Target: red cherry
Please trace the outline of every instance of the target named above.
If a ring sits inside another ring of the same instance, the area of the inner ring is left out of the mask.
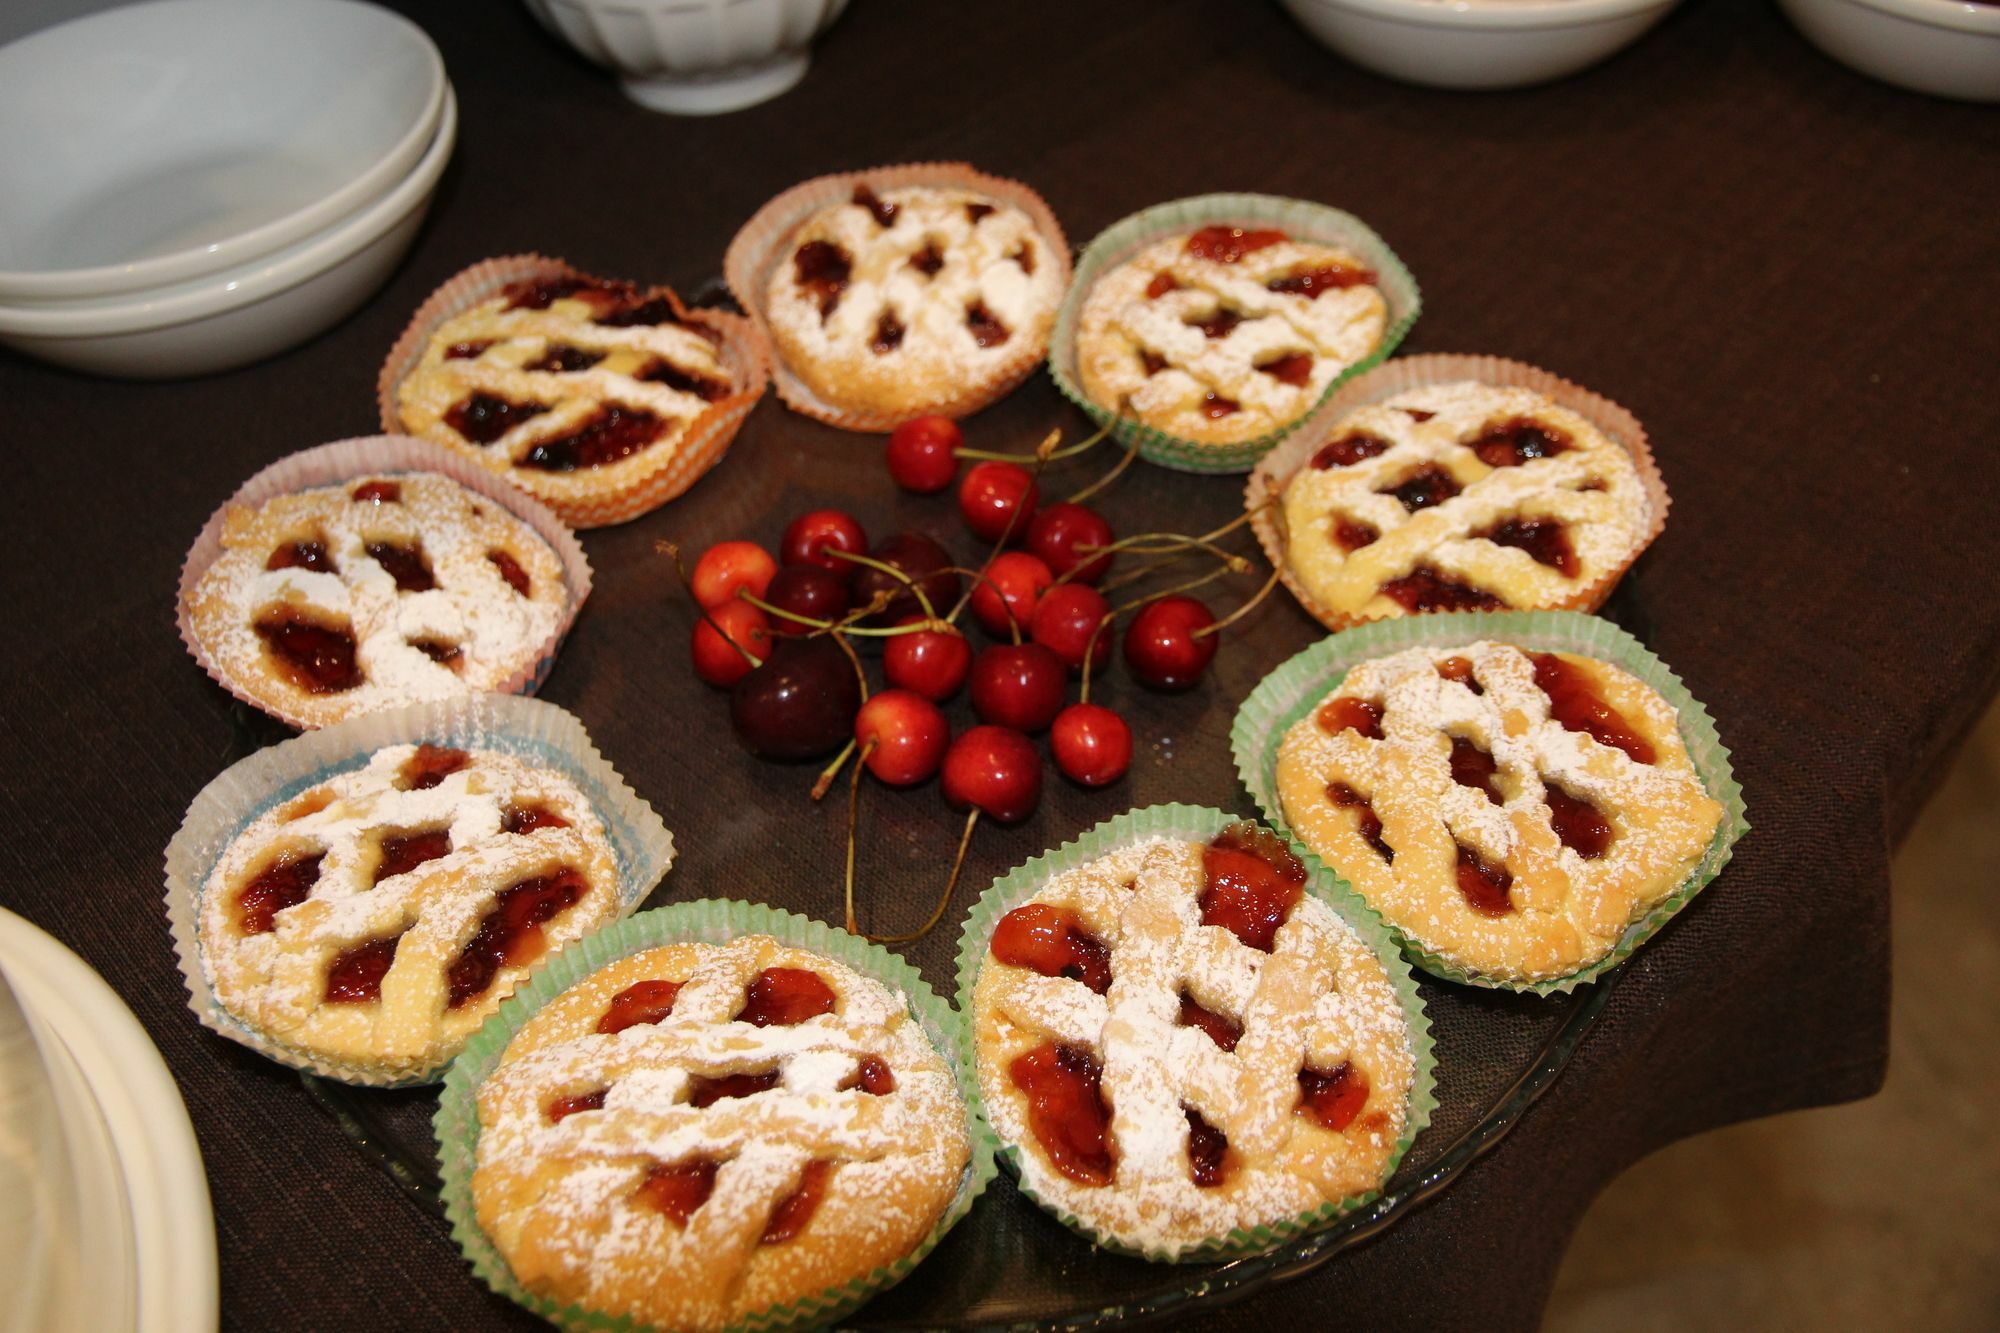
[[[835,573],[845,581],[856,567],[854,563],[826,553],[828,549],[862,555],[867,551],[867,539],[859,521],[841,510],[826,509],[807,512],[794,519],[787,527],[782,537],[780,554],[784,566],[815,565]]]
[[[771,633],[768,619],[762,611],[746,602],[731,600],[715,607],[709,614],[721,628],[721,634],[705,619],[697,620],[691,642],[691,654],[695,673],[707,683],[725,689],[732,686],[752,669],[752,664],[730,644],[730,640],[761,661],[771,654]]]
[[[1129,726],[1117,713],[1103,706],[1086,702],[1070,705],[1057,716],[1051,728],[1051,749],[1058,768],[1069,778],[1087,787],[1101,787],[1125,775],[1130,766],[1133,742]]]
[[[1017,541],[1025,536],[1037,506],[1038,490],[1032,475],[1024,468],[1009,462],[985,461],[977,464],[968,472],[959,490],[959,504],[962,516],[973,533],[985,541],[998,542],[1009,529],[1009,523],[1018,509],[1020,516],[1013,522],[1012,536]]]
[[[926,416],[902,423],[890,435],[886,450],[886,462],[892,478],[902,489],[919,494],[935,493],[949,487],[957,471],[956,450],[963,446],[963,436],[955,422],[942,416]]]
[[[1110,523],[1100,514],[1079,504],[1061,501],[1037,512],[1027,527],[1025,547],[1043,560],[1058,577],[1062,577],[1088,558],[1078,553],[1080,548],[1106,547],[1115,539]],[[1097,583],[1111,567],[1113,556],[1101,555],[1089,559],[1082,571],[1074,575],[1072,581]]]
[[[786,760],[815,758],[840,748],[852,734],[853,720],[862,702],[859,679],[848,656],[829,635],[809,638],[775,640],[764,664],[745,675],[731,690],[731,724],[741,744],[758,757]]]
[[[838,621],[850,607],[847,581],[838,574],[815,565],[787,565],[774,576],[765,594],[765,600],[782,610],[818,621]],[[778,616],[771,616],[773,631],[781,635],[797,636],[811,633],[815,627]]]
[[[1195,631],[1213,623],[1214,618],[1199,600],[1185,596],[1170,596],[1143,606],[1129,626],[1124,640],[1124,654],[1133,673],[1145,686],[1172,692],[1192,688],[1216,653],[1217,635],[1195,637]]]
[[[1109,658],[1113,641],[1111,627],[1098,634],[1098,626],[1110,609],[1109,602],[1094,588],[1078,582],[1051,587],[1036,604],[1030,622],[1030,633],[1034,642],[1052,650],[1073,675],[1081,672],[1086,654],[1090,654],[1092,671],[1100,669]]]
[[[712,611],[719,606],[732,602],[738,589],[743,588],[761,599],[778,568],[777,561],[761,545],[745,540],[730,540],[713,545],[703,553],[694,568],[690,581],[692,593],[699,605]]]
[[[870,553],[873,558],[896,569],[922,589],[932,608],[941,615],[948,611],[960,594],[961,582],[951,555],[935,541],[919,533],[901,532],[879,541]],[[853,598],[855,605],[869,605],[879,593],[888,593],[892,597],[882,614],[870,619],[869,624],[889,624],[920,611],[919,601],[908,585],[891,573],[863,565],[853,578]]]
[[[855,739],[864,749],[866,766],[879,780],[902,787],[927,780],[939,770],[951,734],[948,722],[934,703],[914,692],[891,688],[872,695],[855,718]]]
[[[1051,586],[1054,577],[1047,565],[1033,555],[1011,551],[999,555],[988,567],[984,578],[976,581],[968,605],[984,629],[997,636],[1010,636],[1010,618],[1025,631],[1039,598]]]
[[[1059,657],[1037,643],[993,645],[983,650],[975,660],[969,680],[973,708],[982,721],[1029,733],[1045,730],[1062,706],[1066,687],[1066,671]]]
[[[1041,760],[1035,745],[1020,733],[1000,726],[984,725],[969,729],[954,740],[946,754],[942,771],[942,786],[945,797],[955,808],[975,807],[1003,823],[1014,823],[1026,817],[1038,804],[1041,787]]]
[[[922,630],[916,632],[891,636],[884,641],[883,675],[891,687],[912,691],[936,703],[942,703],[956,694],[966,681],[974,654],[968,640],[956,630]],[[919,615],[906,617],[897,623],[905,625],[926,623]]]

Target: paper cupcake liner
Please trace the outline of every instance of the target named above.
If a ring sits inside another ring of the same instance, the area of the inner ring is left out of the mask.
[[[968,384],[947,399],[892,415],[850,408],[824,400],[785,364],[769,329],[767,297],[772,271],[785,259],[787,241],[812,214],[828,205],[846,202],[860,183],[882,190],[924,186],[970,188],[1025,212],[1045,239],[1052,261],[1060,264],[1063,283],[1070,281],[1070,243],[1042,195],[1017,181],[985,174],[964,163],[936,162],[881,167],[818,177],[786,190],[761,207],[738,232],[726,252],[723,276],[738,303],[747,311],[773,351],[774,381],[779,397],[794,410],[841,429],[859,432],[887,432],[906,419],[931,413],[961,419],[1004,397],[1037,368],[1048,347],[1044,341],[1026,342],[1003,367]]]
[[[410,742],[499,751],[558,770],[575,782],[598,814],[618,861],[620,916],[632,913],[656,886],[675,858],[674,839],[654,810],[601,754],[578,719],[555,705],[515,696],[478,695],[372,713],[268,747],[225,769],[198,793],[165,852],[165,905],[167,922],[194,1014],[204,1026],[281,1063],[341,1081],[376,1086],[402,1086],[437,1082],[445,1061],[418,1073],[389,1075],[327,1059],[272,1039],[225,1010],[213,993],[202,963],[198,904],[203,885],[231,843],[262,814],[335,775],[358,768],[383,747]],[[558,960],[588,941],[586,936],[554,954]]]
[[[1716,877],[1732,856],[1733,845],[1749,828],[1742,792],[1711,716],[1668,666],[1619,626],[1595,617],[1568,611],[1532,612],[1474,612],[1384,620],[1330,636],[1294,656],[1265,677],[1242,704],[1231,730],[1232,749],[1245,787],[1273,826],[1292,836],[1276,791],[1277,753],[1287,731],[1307,715],[1360,663],[1418,646],[1434,648],[1491,639],[1539,650],[1575,653],[1612,663],[1647,684],[1677,710],[1680,735],[1703,787],[1725,810],[1706,853],[1682,885],[1628,927],[1604,957],[1564,976],[1532,982],[1487,977],[1441,957],[1394,923],[1386,923],[1414,964],[1431,975],[1463,984],[1544,995],[1568,992],[1619,964],[1651,937]]]
[[[977,1113],[976,1089],[967,1085],[963,1026],[957,1013],[900,957],[841,930],[781,909],[734,900],[701,899],[650,911],[612,925],[564,951],[489,1018],[448,1071],[433,1126],[439,1148],[443,1203],[454,1239],[477,1275],[493,1290],[566,1329],[630,1330],[647,1327],[627,1317],[559,1304],[529,1292],[516,1281],[503,1257],[478,1225],[472,1190],[478,1135],[477,1091],[498,1065],[507,1046],[526,1021],[564,991],[605,966],[646,949],[687,941],[722,944],[746,935],[766,934],[788,945],[830,957],[902,993],[933,1047],[958,1076],[965,1099],[970,1155],[960,1188],[928,1236],[903,1259],[799,1301],[765,1310],[731,1327],[742,1330],[774,1330],[833,1322],[905,1277],[967,1213],[995,1175],[993,1134]]]
[[[723,457],[741,425],[761,397],[770,375],[770,353],[762,333],[752,322],[728,312],[686,308],[672,289],[659,286],[644,289],[642,295],[666,297],[681,322],[707,327],[719,334],[718,356],[734,383],[748,387],[712,404],[689,425],[671,451],[656,448],[633,456],[648,463],[634,469],[634,479],[609,497],[583,498],[566,495],[559,480],[544,480],[525,469],[497,467],[488,455],[466,447],[461,455],[535,497],[575,528],[595,528],[629,521],[681,495]],[[567,277],[606,282],[557,259],[534,253],[493,258],[473,265],[448,279],[422,303],[387,357],[378,378],[378,412],[387,432],[404,429],[395,399],[398,386],[416,368],[436,329],[449,319],[499,294],[510,282]]]
[[[1163,203],[1130,215],[1098,235],[1083,252],[1054,327],[1048,363],[1059,390],[1093,419],[1153,463],[1176,470],[1212,474],[1242,473],[1313,417],[1317,408],[1284,426],[1242,442],[1212,445],[1173,435],[1097,402],[1082,388],[1077,361],[1078,322],[1089,294],[1100,278],[1158,239],[1213,224],[1279,228],[1294,238],[1339,246],[1361,257],[1375,272],[1389,311],[1378,347],[1332,380],[1319,401],[1323,404],[1339,387],[1389,357],[1417,319],[1422,306],[1418,283],[1388,244],[1361,220],[1341,210],[1314,203],[1259,194],[1209,194]]]
[[[192,594],[203,576],[224,553],[222,536],[229,509],[239,506],[254,508],[276,497],[316,487],[338,485],[364,476],[427,473],[439,474],[497,504],[528,525],[554,550],[562,566],[569,595],[566,612],[530,662],[491,692],[498,694],[533,694],[554,665],[555,656],[593,586],[589,562],[572,532],[547,508],[491,472],[444,447],[409,436],[383,435],[354,438],[325,444],[283,457],[251,477],[209,517],[183,562],[177,594],[176,620],[183,644],[207,674],[235,698],[294,727],[309,730],[312,722],[251,696],[230,680],[195,634],[190,608]]]
[[[1371,621],[1321,606],[1295,575],[1286,556],[1288,540],[1281,496],[1285,487],[1333,433],[1332,428],[1355,410],[1417,388],[1463,380],[1535,391],[1582,416],[1630,454],[1646,498],[1648,525],[1625,559],[1557,604],[1539,609],[1593,611],[1603,604],[1621,577],[1662,532],[1671,501],[1642,423],[1625,407],[1540,368],[1492,355],[1424,354],[1392,360],[1354,378],[1300,423],[1299,429],[1255,466],[1245,489],[1245,504],[1257,539],[1288,590],[1313,617],[1335,632]]]
[[[996,880],[973,906],[962,931],[958,960],[958,1004],[966,1033],[961,1080],[985,1120],[991,1123],[980,1089],[975,1056],[973,993],[999,919],[1034,896],[1053,878],[1137,842],[1158,838],[1207,841],[1225,826],[1243,817],[1212,808],[1166,804],[1131,810],[1096,825],[1070,842],[1023,863]],[[1291,850],[1308,869],[1307,891],[1331,908],[1379,959],[1401,1004],[1408,1028],[1413,1069],[1403,1131],[1382,1172],[1385,1185],[1437,1107],[1433,1040],[1425,1007],[1396,938],[1377,913],[1340,876],[1287,832]],[[1014,1176],[1020,1191],[1065,1225],[1105,1249],[1154,1262],[1215,1262],[1267,1251],[1295,1237],[1320,1228],[1379,1197],[1381,1187],[1273,1223],[1238,1229],[1180,1252],[1134,1247],[1106,1234],[1035,1190],[1021,1169],[1021,1147],[1001,1140],[998,1154]]]

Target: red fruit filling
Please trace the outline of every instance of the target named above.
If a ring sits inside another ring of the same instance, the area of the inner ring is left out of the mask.
[[[504,309],[547,309],[555,300],[568,298],[583,293],[608,293],[609,289],[602,284],[581,277],[565,276],[522,280],[506,285],[501,292],[508,302]]]
[[[857,1088],[868,1095],[883,1096],[893,1092],[896,1086],[891,1067],[879,1057],[871,1054],[863,1057],[854,1071],[836,1086],[836,1091],[845,1091]]]
[[[586,1111],[603,1109],[609,1089],[601,1088],[588,1093],[557,1098],[546,1107],[546,1114],[551,1123],[559,1122],[571,1115]]]
[[[1025,275],[1032,275],[1035,270],[1036,261],[1032,246],[1024,241],[1020,247],[1008,257],[1018,264]]]
[[[1101,1066],[1088,1049],[1050,1041],[1014,1059],[1009,1066],[1010,1079],[1027,1097],[1030,1129],[1052,1166],[1064,1176],[1088,1186],[1109,1186],[1114,1175],[1114,1152],[1109,1134],[1110,1114],[1101,1092]]]
[[[588,350],[565,344],[550,344],[540,357],[523,365],[523,370],[562,373],[573,373],[588,369],[604,359],[605,352]]]
[[[487,991],[502,965],[523,965],[536,959],[545,947],[541,925],[580,900],[587,886],[579,871],[565,866],[549,875],[523,880],[501,891],[471,940],[447,967],[448,1007],[457,1008]]]
[[[403,764],[396,785],[399,790],[411,791],[433,789],[448,776],[465,768],[470,763],[470,756],[463,750],[422,744]]]
[[[538,442],[520,459],[518,465],[547,471],[564,472],[607,465],[634,454],[656,441],[668,423],[648,410],[607,404],[570,434]]]
[[[390,877],[407,872],[426,862],[446,856],[452,850],[449,829],[437,829],[428,831],[402,832],[383,836],[380,841],[380,856],[371,881],[371,887]]]
[[[811,970],[779,967],[764,969],[747,988],[744,1006],[735,1016],[736,1020],[760,1027],[796,1025],[816,1016],[835,1012],[836,996],[824,979]]]
[[[1222,338],[1242,322],[1242,317],[1234,311],[1220,306],[1214,312],[1200,319],[1188,319],[1184,321],[1190,326],[1200,329],[1207,339]]]
[[[1467,446],[1489,467],[1498,468],[1518,465],[1533,459],[1556,456],[1572,447],[1568,436],[1559,430],[1525,418],[1516,418],[1486,425]]]
[[[879,355],[884,355],[897,349],[903,340],[906,329],[893,311],[885,308],[879,316],[870,344],[872,350]]]
[[[1341,264],[1334,264],[1270,280],[1266,285],[1273,292],[1299,294],[1311,299],[1326,291],[1374,283],[1377,276],[1369,269]]]
[[[1475,911],[1487,916],[1504,916],[1515,910],[1509,896],[1512,874],[1503,866],[1495,866],[1487,862],[1471,849],[1460,843],[1457,848],[1457,881],[1460,891]]]
[[[1484,690],[1475,677],[1473,665],[1470,660],[1459,656],[1454,656],[1437,663],[1437,671],[1441,677],[1464,685],[1475,695],[1483,695]]]
[[[1551,826],[1560,842],[1587,860],[1599,859],[1607,852],[1616,835],[1606,816],[1594,804],[1551,783],[1545,783],[1546,799],[1551,811]]]
[[[471,395],[448,409],[444,415],[445,423],[466,439],[480,445],[492,444],[522,422],[549,411],[548,405],[536,402],[519,403],[480,391]]]
[[[1444,575],[1427,566],[1419,566],[1406,576],[1382,584],[1381,592],[1411,612],[1505,609],[1506,603],[1499,597]]]
[[[1472,535],[1501,545],[1523,549],[1537,562],[1555,569],[1566,577],[1575,578],[1580,566],[1563,522],[1551,518],[1508,518]]]
[[[927,240],[925,246],[908,260],[909,266],[928,277],[934,276],[944,265],[944,257],[935,241]]]
[[[1395,854],[1393,848],[1384,840],[1382,822],[1373,809],[1370,800],[1345,783],[1333,782],[1326,789],[1327,798],[1337,806],[1357,809],[1357,833],[1388,863],[1393,863]]]
[[[677,324],[681,322],[667,299],[661,296],[634,303],[628,295],[615,307],[597,316],[594,322],[602,326],[617,327],[649,326],[664,324]]]
[[[569,822],[545,804],[538,803],[524,805],[511,802],[503,812],[502,826],[504,831],[511,834],[530,834],[540,829],[569,827]]]
[[[406,545],[388,542],[368,542],[364,548],[368,556],[376,561],[392,578],[399,591],[418,592],[435,589],[436,582],[421,544],[417,543]]]
[[[1408,474],[1392,488],[1378,488],[1378,493],[1390,495],[1397,499],[1407,511],[1412,512],[1441,504],[1460,493],[1461,488],[1450,473],[1434,465],[1427,465]]]
[[[823,322],[837,306],[851,275],[851,258],[843,248],[828,241],[815,240],[804,243],[793,256],[796,283],[817,303]]]
[[[445,353],[445,359],[471,359],[476,358],[493,345],[491,340],[461,342],[451,345]]]
[[[1201,408],[1203,415],[1210,419],[1221,419],[1238,411],[1241,406],[1238,402],[1210,391],[1205,394]]]
[[[1380,724],[1384,711],[1381,705],[1350,697],[1335,697],[1323,704],[1316,715],[1319,726],[1333,736],[1351,728],[1369,739],[1382,739]]]
[[[664,980],[641,980],[617,993],[594,1029],[599,1033],[608,1034],[619,1032],[629,1027],[656,1023],[671,1015],[679,991],[684,983]]]
[[[975,226],[981,219],[995,211],[995,206],[979,202],[968,202],[965,207],[968,219]]]
[[[683,368],[666,359],[655,359],[635,374],[635,378],[645,381],[665,384],[669,387],[698,397],[706,402],[714,402],[726,397],[733,391],[730,384]]]
[[[1192,257],[1222,263],[1233,263],[1256,250],[1286,241],[1288,237],[1284,232],[1276,230],[1249,230],[1219,225],[1202,227],[1188,237],[1184,247],[1186,253]]]
[[[1155,274],[1145,290],[1145,294],[1148,299],[1155,299],[1169,292],[1180,289],[1181,285],[1170,271],[1163,270]]]
[[[802,1232],[816,1211],[827,1189],[833,1167],[831,1162],[816,1159],[805,1167],[798,1186],[774,1208],[760,1236],[760,1243],[770,1245],[786,1243]]]
[[[382,980],[392,965],[402,934],[376,939],[352,946],[336,956],[329,965],[323,996],[325,1003],[371,1003],[379,998]]]
[[[1451,774],[1457,784],[1482,791],[1493,804],[1502,804],[1504,800],[1492,781],[1498,767],[1492,756],[1473,741],[1464,737],[1453,737],[1449,761]]]
[[[688,1087],[688,1104],[697,1108],[704,1108],[720,1100],[746,1097],[770,1090],[779,1085],[780,1075],[776,1070],[758,1074],[736,1074],[717,1077],[691,1076]]]
[[[661,1163],[650,1166],[634,1194],[637,1200],[659,1212],[682,1227],[710,1196],[719,1164],[716,1160],[703,1158],[672,1165]]]
[[[1228,1174],[1228,1141],[1223,1131],[1211,1125],[1192,1107],[1184,1107],[1189,1129],[1187,1148],[1191,1180],[1199,1188],[1211,1188],[1224,1184]]]
[[[1082,925],[1080,917],[1071,909],[1040,903],[1029,903],[1006,914],[996,926],[990,946],[991,955],[1002,964],[1026,968],[1046,977],[1062,976],[1077,980],[1099,995],[1107,992],[1112,980],[1109,949]]]
[[[461,646],[443,640],[428,638],[405,640],[408,644],[441,665],[456,670],[462,657]]]
[[[1367,1078],[1345,1061],[1330,1072],[1304,1067],[1297,1076],[1302,1096],[1297,1111],[1334,1133],[1344,1131],[1354,1120],[1367,1100],[1369,1089]]]
[[[282,855],[263,870],[242,889],[237,900],[239,928],[246,935],[269,933],[275,929],[274,917],[277,913],[305,900],[318,879],[324,852],[301,857],[287,853]]]
[[[1258,825],[1242,822],[1225,827],[1204,850],[1204,887],[1198,899],[1201,924],[1223,927],[1252,949],[1270,953],[1275,935],[1301,896],[1306,870],[1279,837]]]
[[[313,540],[302,542],[295,542],[276,548],[268,558],[265,567],[267,571],[296,567],[318,572],[334,573],[338,571],[323,541]]]
[[[1349,553],[1372,544],[1379,538],[1379,530],[1372,525],[1343,517],[1336,520],[1333,527],[1334,541]]]
[[[1258,365],[1256,369],[1288,385],[1303,388],[1309,381],[1314,361],[1311,355],[1306,353],[1295,353]]]
[[[350,493],[351,500],[357,503],[399,503],[401,498],[400,485],[394,481],[374,480],[357,485]]]
[[[356,643],[351,631],[320,625],[278,610],[257,621],[254,627],[278,661],[283,673],[299,688],[311,694],[329,694],[353,688],[363,683],[355,658]]]
[[[503,550],[495,549],[487,552],[487,557],[503,578],[516,593],[524,597],[531,595],[531,580],[526,570],[511,554]]]
[[[1551,653],[1531,653],[1535,683],[1550,699],[1551,715],[1567,730],[1589,734],[1599,742],[1620,749],[1636,762],[1651,765],[1658,759],[1654,747],[1634,729],[1626,718],[1602,699],[1584,670]]]
[[[856,185],[850,201],[869,212],[876,223],[885,229],[892,226],[899,206],[884,201],[866,183]]]
[[[1371,435],[1357,433],[1340,437],[1325,444],[1314,454],[1310,465],[1316,469],[1324,470],[1339,466],[1349,466],[1384,453],[1391,447],[1390,442]]]
[[[1140,349],[1139,354],[1142,366],[1148,376],[1156,374],[1165,368],[1166,364],[1165,358],[1150,350]]]
[[[1203,1007],[1184,989],[1180,995],[1178,1026],[1199,1028],[1224,1052],[1233,1052],[1243,1032],[1240,1025]]]
[[[966,311],[966,324],[975,342],[982,348],[998,346],[1006,342],[1010,335],[1010,330],[995,316],[988,309],[982,301],[975,301]]]

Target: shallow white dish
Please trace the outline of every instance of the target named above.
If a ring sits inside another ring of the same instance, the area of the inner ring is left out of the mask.
[[[1985,102],[2000,101],[2000,7],[1949,0],[1780,0],[1781,7],[1804,35],[1829,56],[1862,73],[1913,91],[1956,99]]]
[[[1661,19],[1679,0],[1279,0],[1309,32],[1338,54],[1374,71],[1406,81],[1444,88],[1479,90],[1527,86],[1567,76],[1602,61],[1635,40]]]
[[[102,978],[63,945],[11,912],[0,908],[0,968],[34,1036],[64,1139],[76,1203],[74,1234],[44,1233],[44,1242],[80,1245],[87,1309],[77,1310],[57,1286],[42,1292],[31,1327],[52,1329],[70,1327],[164,1333],[215,1328],[219,1311],[214,1225],[199,1151],[177,1087],[143,1028]]]
[[[457,126],[456,98],[448,91],[436,135],[414,170],[380,199],[321,233],[242,267],[173,288],[164,295],[75,302],[58,307],[0,306],[0,343],[59,365],[117,377],[164,378],[208,373],[246,364],[298,344],[346,317],[379,288],[414,239],[451,154]]]
[[[414,23],[371,5],[334,0],[156,0],[72,20],[0,48],[0,302],[29,303],[139,291],[223,270],[312,235],[367,204],[407,176],[434,138],[447,84],[436,47]]]

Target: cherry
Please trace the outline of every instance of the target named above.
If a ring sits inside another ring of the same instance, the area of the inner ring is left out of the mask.
[[[1176,691],[1192,688],[1216,653],[1216,635],[1196,637],[1195,631],[1214,623],[1214,618],[1198,599],[1178,595],[1163,598],[1142,607],[1128,628],[1124,643],[1124,654],[1135,677],[1153,689]]]
[[[738,588],[745,589],[755,596],[763,597],[778,568],[777,561],[761,545],[745,540],[732,540],[719,543],[707,549],[695,565],[690,582],[694,598],[701,607],[711,610],[734,601]]]
[[[705,682],[723,689],[730,688],[753,668],[738,647],[761,661],[771,653],[771,629],[769,620],[762,611],[746,602],[730,601],[713,608],[709,617],[696,621],[691,642],[691,654],[695,672]]]
[[[932,494],[949,487],[957,472],[956,450],[964,444],[962,434],[955,422],[943,416],[926,416],[902,423],[889,436],[886,451],[886,462],[893,480],[904,490],[919,494]]]
[[[876,693],[863,704],[855,720],[854,738],[863,747],[864,761],[872,774],[891,785],[904,786],[926,781],[939,770],[950,736],[950,727],[937,705],[919,694],[907,690],[889,689]]]
[[[1062,500],[1036,512],[1028,524],[1025,545],[1028,550],[1043,560],[1057,576],[1094,584],[1108,572],[1114,558],[1108,554],[1089,558],[1079,554],[1079,548],[1106,547],[1114,540],[1112,526],[1102,515],[1080,504]],[[1080,564],[1083,568],[1072,575]]]
[[[848,611],[850,604],[847,582],[842,576],[815,565],[785,565],[771,580],[764,597],[771,605],[794,615],[824,622],[836,621]],[[811,633],[815,627],[779,616],[771,616],[772,631],[780,635],[797,636]]]
[[[773,640],[771,654],[760,666],[745,674],[731,690],[731,722],[739,741],[755,755],[774,759],[807,759],[827,754],[847,742],[861,701],[859,680],[847,653],[828,635],[806,638]]]
[[[874,560],[890,565],[918,584],[938,614],[946,613],[959,594],[961,583],[950,554],[936,542],[921,534],[904,531],[879,542],[869,553]],[[852,579],[854,605],[869,605],[880,591],[893,594],[885,611],[871,619],[871,623],[889,624],[921,612],[922,607],[907,586],[892,574],[862,565]]]
[[[858,521],[844,511],[825,509],[805,513],[792,520],[783,533],[780,555],[785,566],[813,565],[834,572],[845,582],[855,567],[853,563],[827,553],[829,549],[856,554],[865,554],[868,545],[864,530]]]
[[[1109,603],[1094,587],[1079,583],[1067,583],[1050,588],[1036,604],[1029,625],[1032,641],[1052,650],[1072,674],[1081,673],[1087,653],[1093,670],[1100,669],[1109,658],[1112,642],[1111,632],[1097,633],[1099,624],[1110,611]]]
[[[1064,775],[1085,787],[1100,787],[1121,778],[1129,770],[1133,741],[1129,726],[1117,713],[1101,705],[1081,701],[1062,710],[1053,721],[1049,743],[1057,766]]]
[[[927,629],[886,638],[883,658],[883,675],[889,686],[913,692],[936,703],[942,703],[954,696],[964,684],[971,666],[973,654],[969,641],[955,629],[933,630]],[[898,625],[924,624],[926,619],[919,615],[902,618]]]
[[[1019,732],[1000,726],[980,725],[961,733],[948,748],[942,771],[942,786],[945,797],[955,808],[977,807],[981,812],[1004,823],[1014,823],[1026,817],[1038,804],[1041,787],[1041,759],[1032,742]]]
[[[966,524],[975,535],[986,541],[998,543],[1008,532],[1012,521],[1012,535],[1017,541],[1025,536],[1037,507],[1038,489],[1032,475],[1023,467],[1010,462],[987,461],[976,464],[967,474],[959,490],[959,507]]]
[[[974,661],[969,685],[974,710],[982,721],[1029,733],[1045,730],[1063,706],[1067,673],[1060,659],[1048,649],[1036,643],[994,645],[982,651]]]
[[[1026,628],[1041,596],[1053,583],[1054,575],[1043,561],[1030,554],[1010,551],[1000,554],[988,565],[983,578],[976,582],[969,600],[969,607],[982,626],[996,636],[1009,636],[1012,624]]]

